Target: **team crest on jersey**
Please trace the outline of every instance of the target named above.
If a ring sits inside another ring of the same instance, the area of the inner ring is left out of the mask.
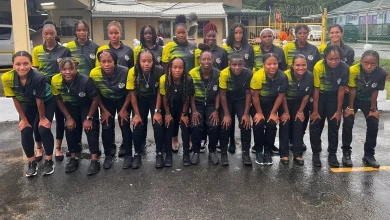
[[[214,91],[217,91],[218,87],[217,85],[214,85],[213,88]]]
[[[278,86],[277,90],[279,93],[280,89],[280,86]]]
[[[221,63],[221,59],[219,58],[217,58],[216,61],[217,64],[220,64]]]
[[[118,87],[121,89],[125,87],[125,83],[119,83]]]
[[[129,56],[127,55],[125,55],[125,60],[128,61],[129,61]]]
[[[339,77],[337,80],[337,84],[339,84],[340,86],[341,80]]]
[[[371,87],[374,88],[378,87],[377,86],[377,83],[372,83]]]
[[[157,62],[160,62],[161,60],[161,56],[158,56],[157,58]]]
[[[36,94],[36,90],[32,90],[34,91],[32,92],[35,97]]]
[[[91,53],[89,54],[91,55],[89,55],[91,59],[95,59],[96,58],[95,54]]]
[[[190,50],[190,53],[193,54],[194,54],[194,50]]]
[[[308,60],[313,60],[313,56],[312,55],[308,55]]]
[[[310,100],[308,101],[313,102],[313,97],[310,97]]]
[[[159,85],[159,82],[156,82],[155,85],[156,89]]]
[[[308,91],[310,87],[306,87],[305,91],[307,92]]]
[[[80,92],[79,95],[79,97],[85,97],[86,95],[86,93],[82,92]]]
[[[245,59],[249,59],[249,54],[245,54],[244,58],[245,56]]]

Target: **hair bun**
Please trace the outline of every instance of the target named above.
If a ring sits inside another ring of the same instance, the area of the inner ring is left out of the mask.
[[[210,51],[211,49],[210,45],[203,43],[199,43],[198,46],[198,50],[199,48],[202,52],[205,51]]]
[[[186,24],[186,19],[185,15],[184,15],[180,14],[182,15],[177,15],[175,21],[176,24]]]

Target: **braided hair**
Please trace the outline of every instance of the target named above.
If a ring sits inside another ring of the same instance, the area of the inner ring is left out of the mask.
[[[142,27],[140,33],[140,43],[143,48],[147,48],[147,45],[145,41],[144,33],[146,28],[150,28],[152,33],[152,41],[153,45],[156,45],[157,39],[157,35],[156,31],[154,27],[150,25],[146,25]]]
[[[155,61],[154,63],[155,58],[153,54],[150,50],[144,49],[145,50],[141,50],[141,51],[137,56],[137,61],[134,67],[134,75],[135,83],[134,87],[137,94],[139,94],[140,90],[140,81],[142,74],[143,76],[143,71],[140,64],[140,58],[142,54],[146,53],[151,54],[152,58],[152,65],[151,72],[149,77],[153,76],[153,75],[155,68]]]
[[[89,33],[90,31],[89,24],[83,19],[76,21],[73,28],[74,33],[77,38],[77,34],[76,34],[78,27],[79,24],[83,24],[85,27],[87,31],[87,38],[89,38]]]
[[[337,45],[330,45],[328,46],[327,47],[324,52],[324,56],[323,63],[324,63],[326,72],[329,72],[331,69],[328,64],[327,62],[327,58],[331,52],[338,53],[340,57],[340,63],[342,59],[343,61],[343,56],[342,49]]]
[[[188,88],[188,73],[186,72],[186,68],[184,59],[180,57],[176,57],[172,59],[171,59],[168,64],[168,70],[166,74],[165,86],[166,90],[166,96],[168,104],[168,105],[172,106],[173,104],[172,95],[174,88],[174,84],[172,74],[172,69],[173,61],[177,60],[178,59],[182,61],[183,65],[183,73],[180,81],[181,81],[183,86],[182,95],[182,99],[184,103],[188,103],[188,96],[190,88]]]
[[[361,59],[365,58],[363,57],[371,56],[375,57],[377,61],[378,66],[379,65],[380,57],[378,52],[374,50],[367,50],[363,52]]]

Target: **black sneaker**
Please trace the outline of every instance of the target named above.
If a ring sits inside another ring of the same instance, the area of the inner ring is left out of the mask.
[[[106,156],[103,164],[103,168],[106,169],[110,169],[113,163],[113,156]]]
[[[155,167],[158,168],[163,168],[164,166],[164,159],[162,153],[157,153],[156,158],[156,163]]]
[[[267,165],[272,165],[273,163],[273,161],[271,155],[272,154],[266,153],[264,155],[264,164]]]
[[[270,150],[272,150],[272,154],[276,154],[275,155],[279,154],[279,147],[278,149],[275,145],[271,147],[273,148]]]
[[[236,148],[235,141],[231,141],[230,145],[229,143],[228,151],[229,153],[234,154],[236,150]]]
[[[328,157],[328,162],[331,167],[339,167],[340,165],[338,160],[336,154],[329,154]]]
[[[228,154],[226,153],[221,153],[221,165],[224,166],[228,166],[229,164],[228,158]]]
[[[53,173],[54,173],[54,168],[55,166],[53,161],[51,160],[45,160],[43,167],[43,175],[49,175]]]
[[[380,166],[380,165],[376,160],[374,156],[365,156],[362,158],[364,163],[374,168],[379,168]]]
[[[95,174],[99,173],[100,169],[101,169],[99,160],[91,160],[91,162],[87,172],[87,175],[95,175]]]
[[[75,171],[79,166],[79,162],[78,158],[70,158],[70,159],[67,165],[66,166],[65,172],[69,173]]]
[[[320,159],[320,155],[318,154],[313,154],[312,159],[313,165],[316,167],[321,167],[322,165],[322,163]]]
[[[300,160],[299,160],[296,158],[294,158],[293,161],[294,163],[300,166],[303,166],[304,164],[304,159],[303,158]]]
[[[217,156],[215,152],[210,152],[209,155],[209,160],[215,165],[219,163],[218,157]]]
[[[66,157],[71,157],[71,153],[68,151],[64,154],[66,154]]]
[[[264,165],[265,161],[264,159],[264,155],[261,153],[256,153],[256,157],[255,162],[260,165]]]
[[[191,158],[191,163],[194,165],[198,165],[200,161],[200,154],[198,153],[194,153]]]
[[[136,169],[140,168],[142,164],[142,160],[141,155],[136,153],[134,156],[134,158],[132,164],[132,169]]]
[[[352,167],[353,165],[351,158],[351,153],[343,153],[342,161],[343,165],[344,166],[348,167]]]
[[[32,161],[28,163],[28,169],[26,173],[26,177],[32,177],[37,175],[38,165],[37,167],[37,163],[36,161]]]
[[[165,161],[164,166],[167,167],[171,167],[173,166],[173,162],[172,153],[167,153],[165,157]]]
[[[132,162],[133,162],[133,158],[130,156],[125,156],[122,168],[124,169],[128,169],[131,168]]]
[[[192,162],[191,163],[190,155],[188,154],[183,154],[183,166],[191,166]]]
[[[121,158],[124,157],[126,153],[125,148],[123,144],[122,143],[119,149],[118,156],[119,157]],[[115,155],[115,154],[116,153],[112,154]]]
[[[255,154],[256,154],[256,147],[254,146],[251,148],[251,152]]]
[[[243,164],[247,166],[251,166],[252,164],[251,158],[249,154],[249,152],[243,152],[242,157]]]

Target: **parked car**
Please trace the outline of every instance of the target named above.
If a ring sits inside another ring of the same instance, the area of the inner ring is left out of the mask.
[[[321,40],[322,34],[322,29],[321,25],[308,25],[309,29],[310,29],[309,34],[307,39],[312,40]]]
[[[14,38],[12,29],[13,29],[12,25],[10,25],[0,24],[0,66],[8,66],[12,65],[12,56],[14,52]],[[30,35],[36,31],[32,29],[29,29],[29,33]],[[31,48],[33,48],[32,41],[31,43]]]

